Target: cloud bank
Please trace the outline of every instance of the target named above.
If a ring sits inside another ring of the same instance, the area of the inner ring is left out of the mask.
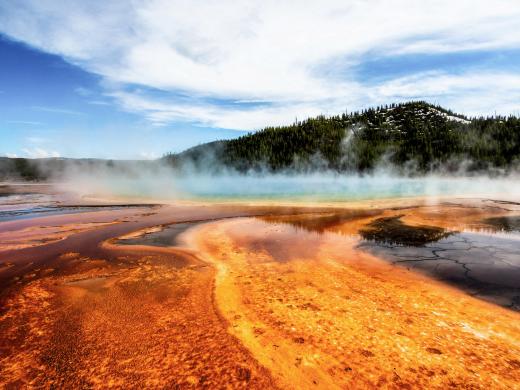
[[[520,50],[520,7],[517,0],[464,0],[454,1],[440,0],[416,1],[408,0],[324,1],[320,2],[256,1],[177,1],[155,0],[144,2],[110,1],[53,1],[20,0],[15,3],[0,2],[0,32],[43,51],[59,55],[88,71],[101,76],[106,95],[126,111],[138,113],[156,125],[185,121],[221,128],[254,130],[269,125],[284,124],[318,114],[331,114],[378,104],[415,99],[424,99],[443,104],[468,115],[520,112],[520,75],[514,67],[471,64],[455,71],[450,67],[449,58],[457,53],[478,52],[495,53]],[[431,56],[448,58],[446,66],[375,80],[355,70],[371,59],[403,58]]]

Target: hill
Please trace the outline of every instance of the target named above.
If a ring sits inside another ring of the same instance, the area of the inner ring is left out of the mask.
[[[0,181],[35,181],[60,180],[67,177],[82,174],[94,176],[98,174],[108,172],[118,175],[138,175],[144,173],[149,173],[161,168],[161,164],[156,161],[113,160],[95,159],[82,158],[78,159],[66,158],[43,158],[37,159],[15,158],[0,157]]]
[[[374,108],[358,112],[327,117],[320,116],[286,126],[272,127],[231,140],[203,144],[178,154],[170,154],[164,159],[177,168],[189,167],[197,170],[216,171],[224,168],[233,169],[243,172],[254,170],[266,170],[272,172],[283,170],[312,171],[318,169],[327,169],[340,172],[349,171],[366,172],[374,169],[381,164],[390,164],[400,169],[412,167],[419,172],[435,171],[440,169],[457,170],[463,162],[466,169],[473,171],[495,168],[508,170],[513,168],[520,159],[520,121],[518,117],[467,118],[444,108],[419,101]]]
[[[406,174],[419,174],[442,171],[454,172],[463,168],[465,172],[499,171],[507,173],[518,168],[520,161],[520,119],[513,116],[508,117],[468,118],[441,107],[420,101],[373,108],[358,112],[327,117],[321,116],[297,122],[289,126],[271,127],[231,140],[216,141],[197,146],[177,154],[169,154],[157,161],[126,161],[91,159],[75,159],[53,158],[48,159],[0,158],[0,180],[43,180],[62,177],[64,173],[96,173],[105,170],[118,174],[137,175],[144,172],[154,172],[167,165],[181,171],[215,173],[230,170],[241,172],[274,172],[287,171],[308,172],[320,170],[330,170],[338,172],[370,172],[380,166],[389,167]]]

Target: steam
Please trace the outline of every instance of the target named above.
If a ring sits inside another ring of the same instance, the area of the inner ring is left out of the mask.
[[[61,191],[71,192],[79,196],[109,199],[170,201],[201,199],[223,200],[228,199],[312,201],[338,201],[406,197],[427,197],[433,202],[440,196],[463,196],[486,197],[515,201],[520,200],[520,170],[488,168],[477,173],[473,169],[475,164],[469,160],[455,160],[436,165],[433,172],[425,175],[414,160],[400,166],[392,165],[392,150],[385,152],[370,173],[357,173],[359,153],[356,135],[363,131],[362,125],[347,130],[341,145],[341,165],[347,172],[340,172],[330,169],[330,162],[318,153],[304,159],[294,155],[292,165],[284,170],[273,173],[267,162],[259,163],[248,171],[241,171],[225,166],[218,157],[223,144],[217,142],[202,152],[196,149],[185,152],[185,158],[179,160],[163,159],[152,161],[123,161],[80,159],[49,159],[31,160],[32,167]]]
[[[382,166],[370,174],[342,174],[328,170],[321,170],[305,174],[288,171],[273,174],[266,171],[259,171],[244,173],[223,169],[216,173],[192,168],[175,169],[160,160],[152,162],[125,162],[114,165],[73,163],[67,166],[65,170],[58,175],[52,175],[52,180],[60,190],[71,192],[84,197],[90,197],[126,199],[144,199],[169,202],[181,200],[279,200],[340,202],[353,200],[407,197],[428,197],[431,201],[442,196],[460,196],[491,197],[497,199],[516,200],[520,198],[520,176],[511,174],[494,177],[487,175],[472,176],[450,175],[440,173],[421,176],[405,176],[388,166]]]

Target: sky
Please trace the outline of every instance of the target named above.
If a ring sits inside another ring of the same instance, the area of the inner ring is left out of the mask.
[[[516,0],[422,0],[269,1],[184,1],[170,0],[122,1],[0,0],[0,155],[26,157],[89,157],[127,159],[152,159],[208,141],[235,137],[273,125],[283,125],[318,114],[332,115],[378,105],[414,100],[426,100],[466,115],[520,114],[520,3]]]

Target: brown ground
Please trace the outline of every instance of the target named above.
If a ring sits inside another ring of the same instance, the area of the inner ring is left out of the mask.
[[[430,388],[499,388],[508,389],[520,387],[520,314],[482,302],[406,270],[393,267],[355,249],[356,241],[330,234],[319,236],[311,232],[294,234],[290,226],[266,224],[257,220],[240,219],[205,225],[190,239],[218,269],[216,294],[218,306],[231,324],[230,332],[238,337],[261,363],[270,370],[284,388]]]
[[[100,240],[141,227],[128,222],[109,226],[112,231],[103,226],[80,237],[75,227],[72,236],[44,247],[0,253],[1,262],[8,265],[0,269],[0,276],[4,276],[0,323],[0,386],[10,388],[41,387],[99,387],[112,386],[128,388],[180,387],[229,388],[273,388],[271,376],[226,329],[226,324],[214,306],[212,293],[215,270],[186,252],[148,248],[103,249],[98,247]],[[172,220],[184,218],[183,209],[162,213]],[[126,221],[147,219],[142,212],[127,215]],[[162,222],[150,215],[148,224]],[[186,210],[191,218],[197,218],[197,212]],[[77,219],[89,219],[84,214]],[[52,223],[52,217],[45,224]]]
[[[0,223],[0,374],[0,386],[8,388],[42,387],[206,388],[427,388],[520,388],[520,315],[478,300],[414,273],[393,267],[355,249],[354,229],[377,217],[393,215],[407,205],[400,201],[393,210],[364,206],[372,211],[342,223],[329,221],[326,230],[345,233],[341,235],[304,230],[296,232],[292,225],[268,223],[255,218],[231,218],[258,214],[265,219],[280,220],[280,215],[299,214],[297,220],[309,215],[330,215],[332,210],[237,206],[172,206],[91,212]],[[183,239],[190,248],[156,248],[140,246],[117,246],[108,240],[162,224],[196,220],[215,220],[184,233]],[[457,223],[478,223],[481,217],[508,213],[496,206],[469,208],[457,204],[442,207],[424,207],[407,214],[406,223],[449,225],[445,217],[450,212]]]

